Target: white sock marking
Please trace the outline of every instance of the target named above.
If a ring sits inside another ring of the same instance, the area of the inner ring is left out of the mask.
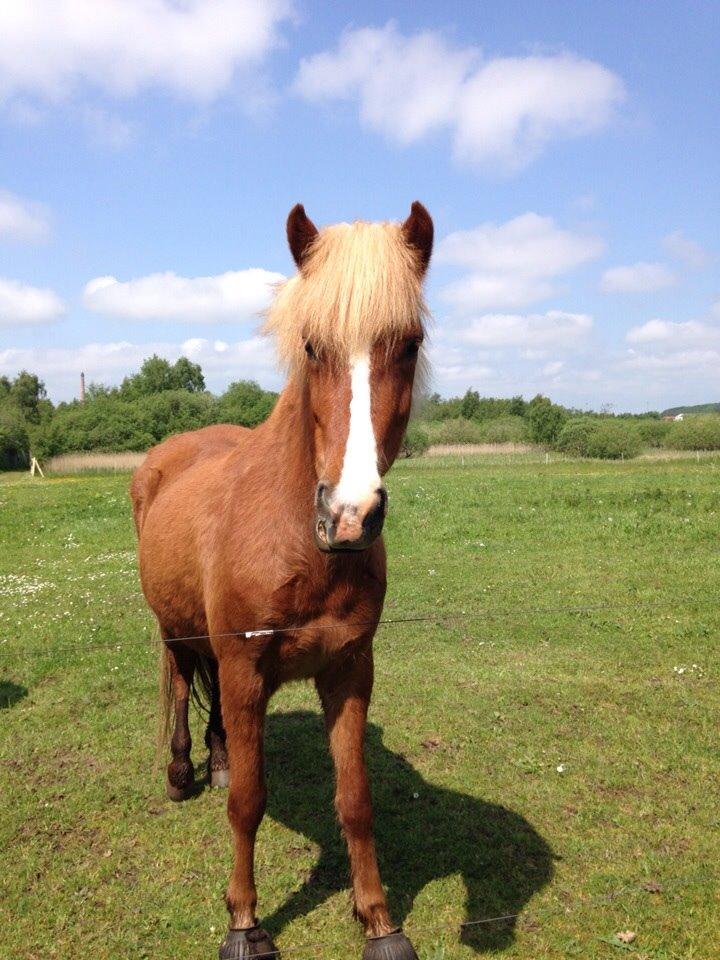
[[[352,357],[350,361],[351,391],[349,430],[340,479],[333,497],[336,504],[358,504],[369,497],[382,485],[377,466],[377,450],[371,415],[370,356],[368,352]]]

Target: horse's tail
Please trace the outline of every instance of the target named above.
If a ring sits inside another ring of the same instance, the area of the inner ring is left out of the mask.
[[[191,687],[191,697],[195,706],[203,716],[209,717],[214,686],[217,682],[217,668],[215,660],[202,654],[197,654],[196,666]]]
[[[171,671],[165,643],[159,643],[158,704],[155,765],[158,766],[164,756],[168,746],[174,721],[175,707],[171,678]],[[198,653],[191,688],[191,698],[198,711],[205,716],[209,715],[214,686],[217,681],[217,670],[214,659]]]

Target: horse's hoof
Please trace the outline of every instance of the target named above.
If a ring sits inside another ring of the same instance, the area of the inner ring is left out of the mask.
[[[410,940],[400,931],[383,936],[368,938],[363,951],[363,960],[419,960]]]
[[[168,780],[166,782],[166,792],[169,799],[175,802],[181,802],[191,797],[195,791],[195,786],[194,781],[192,781],[184,787],[177,787]]]
[[[225,769],[211,770],[210,784],[212,788],[225,788],[229,787],[230,777],[228,768],[223,768]]]
[[[259,927],[247,929],[229,929],[226,936],[220,948],[219,955],[220,960],[248,960],[252,958],[268,960],[280,960],[280,956],[269,934]]]

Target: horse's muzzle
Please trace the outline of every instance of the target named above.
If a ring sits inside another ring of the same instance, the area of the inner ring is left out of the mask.
[[[315,502],[316,513],[314,525],[314,533],[317,546],[326,552],[361,551],[370,546],[381,533],[387,511],[387,494],[383,487],[377,489],[367,500],[360,504],[342,504],[334,506],[327,485],[321,482],[317,486]]]

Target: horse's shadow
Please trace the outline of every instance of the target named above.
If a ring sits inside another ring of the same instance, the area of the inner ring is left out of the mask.
[[[459,874],[465,886],[465,921],[511,916],[507,919],[461,927],[461,941],[476,950],[496,950],[509,946],[514,940],[515,918],[533,894],[549,881],[553,872],[553,851],[526,820],[508,809],[427,782],[402,755],[391,752],[382,743],[382,729],[370,723],[367,736],[367,758],[373,790],[375,830],[380,865],[393,917],[402,924],[416,897],[432,880]],[[268,809],[269,816],[317,844],[321,853],[315,869],[288,901],[263,922],[274,936],[294,919],[306,914],[349,883],[347,857],[332,810],[333,775],[319,715],[300,711],[267,716],[266,749],[269,786]]]
[[[9,709],[22,699],[27,696],[28,690],[25,686],[16,684],[7,680],[0,680],[0,709]]]

